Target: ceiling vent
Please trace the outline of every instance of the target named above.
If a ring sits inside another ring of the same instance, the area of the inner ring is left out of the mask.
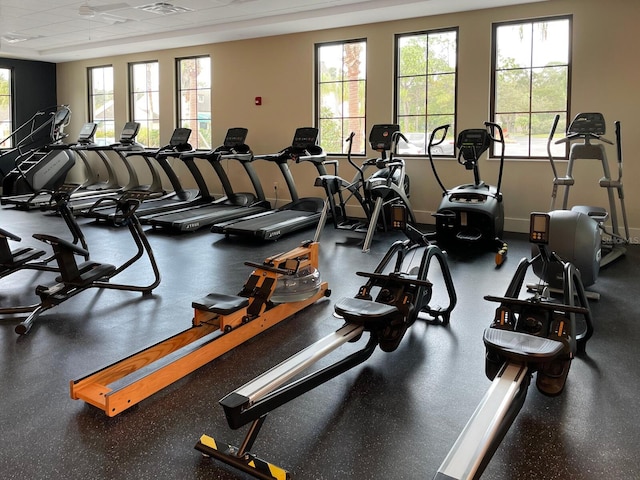
[[[192,9],[174,5],[166,2],[156,2],[158,3],[149,4],[137,7],[134,7],[140,10],[161,15],[168,15],[193,11]]]

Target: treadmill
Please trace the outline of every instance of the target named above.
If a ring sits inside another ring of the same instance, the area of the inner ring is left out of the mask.
[[[213,225],[211,231],[215,233],[222,233],[226,235],[252,236],[267,240],[276,240],[285,234],[315,226],[320,218],[324,203],[324,199],[316,197],[307,197],[299,198],[288,163],[290,160],[299,163],[305,161],[311,162],[315,167],[319,175],[327,175],[324,163],[326,159],[326,155],[323,149],[317,145],[318,129],[314,127],[303,127],[296,130],[291,146],[275,154],[257,156],[253,158],[275,162],[284,178],[291,196],[292,201],[277,209]]]
[[[184,128],[176,128],[171,137],[169,144],[160,148],[151,149],[147,148],[123,152],[125,158],[140,156],[144,159],[152,174],[152,181],[150,186],[142,190],[148,194],[142,197],[143,202],[136,210],[136,216],[155,214],[181,206],[197,197],[200,193],[195,189],[184,189],[181,184],[175,172],[169,163],[168,158],[177,157],[183,152],[193,150],[188,141],[192,129]],[[88,210],[86,216],[99,220],[112,221],[117,217],[111,206],[99,207]],[[159,172],[154,166],[152,159],[163,169],[173,188],[172,192],[164,190]]]
[[[266,200],[262,186],[251,163],[254,158],[249,146],[245,143],[248,129],[235,127],[228,130],[223,145],[208,151],[195,151],[182,153],[179,158],[184,161],[200,187],[201,196],[183,208],[166,213],[149,216],[141,215],[142,223],[150,224],[155,228],[162,228],[182,232],[194,231],[206,226],[269,210],[271,209],[270,203]],[[242,165],[253,186],[255,193],[243,192],[234,192],[227,174],[222,165],[222,160],[236,160]],[[208,161],[220,179],[225,196],[216,200],[210,193],[200,171],[195,164],[195,159],[203,159]]]
[[[161,191],[165,193],[158,197],[147,199],[136,209],[136,214],[139,218],[144,215],[153,215],[182,207],[200,194],[198,189],[184,189],[181,184],[175,172],[169,163],[168,158],[178,158],[181,153],[193,150],[188,140],[191,135],[191,128],[176,128],[171,135],[168,146],[152,149],[145,148],[144,150],[125,153],[125,157],[136,155],[144,157],[150,169],[152,167],[150,163],[153,158],[166,174],[174,190],[166,193],[162,188],[162,183],[156,169],[152,170],[152,185],[160,185],[152,189],[153,192]],[[115,215],[112,207],[106,207],[102,209],[97,209],[93,211],[95,218],[101,219],[105,217],[112,221]]]
[[[96,192],[91,196],[87,196],[70,200],[68,206],[75,215],[84,216],[88,216],[89,209],[95,205],[96,201],[103,198],[116,198],[124,191],[146,191],[150,189],[150,185],[141,185],[138,178],[137,172],[131,163],[125,155],[126,152],[139,151],[145,147],[136,141],[136,137],[140,127],[139,122],[127,122],[121,132],[118,142],[110,145],[99,145],[94,143],[82,147],[87,151],[96,152],[103,160],[107,158],[106,152],[115,152],[123,164],[127,172],[128,176],[127,184],[111,191],[108,190]]]

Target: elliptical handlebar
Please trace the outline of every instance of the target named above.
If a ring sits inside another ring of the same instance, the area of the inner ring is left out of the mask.
[[[496,187],[496,196],[499,200],[501,197],[501,185],[503,174],[504,161],[505,147],[505,143],[503,131],[502,127],[498,123],[486,121],[484,124],[487,129],[489,133],[489,136],[492,142],[496,142],[501,144],[500,164],[497,184]],[[498,137],[494,136],[496,131],[498,132]]]
[[[445,139],[447,135],[450,124],[446,124],[438,127],[433,130],[429,138],[429,142],[427,147],[427,151],[430,162],[434,176],[436,180],[444,194],[446,194],[447,190],[439,176],[435,167],[431,150],[431,147],[441,144]],[[441,131],[443,132],[439,140],[434,143],[434,139],[436,138],[436,134]]]

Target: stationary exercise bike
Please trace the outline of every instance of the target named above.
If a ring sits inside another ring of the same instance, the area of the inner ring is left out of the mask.
[[[602,113],[578,113],[567,128],[567,135],[554,144],[570,144],[569,157],[565,176],[560,176],[553,157],[552,148],[553,139],[560,117],[556,114],[547,142],[547,150],[554,177],[551,204],[551,229],[557,232],[553,235],[554,241],[549,247],[564,259],[573,263],[581,272],[583,283],[587,287],[595,283],[600,269],[625,255],[629,237],[622,179],[622,157],[620,123],[615,121],[615,129],[617,152],[618,178],[612,180],[610,172],[604,144],[614,145],[611,141],[603,137],[606,132],[606,124]],[[607,190],[609,210],[603,207],[579,205],[568,208],[570,188],[575,184],[573,173],[575,162],[580,159],[600,161],[604,175],[599,181],[599,186]],[[560,274],[557,268],[547,272],[548,276],[547,281],[557,284]],[[620,206],[624,229],[624,235],[620,232],[616,201],[616,195]],[[563,187],[563,197],[561,206],[556,210],[556,199],[559,187]],[[611,225],[611,231],[605,226],[609,221]]]
[[[233,430],[250,423],[249,430],[241,446],[234,447],[203,434],[195,448],[204,453],[261,479],[289,479],[286,470],[258,458],[250,451],[269,412],[362,363],[371,356],[377,347],[386,352],[396,350],[408,328],[419,318],[447,325],[456,302],[456,296],[445,255],[437,246],[430,244],[426,237],[406,223],[408,211],[401,205],[396,205],[391,210],[394,225],[405,229],[408,239],[395,241],[373,272],[356,272],[366,280],[354,298],[343,298],[335,304],[335,313],[346,322],[341,328],[296,354],[220,400],[229,425]],[[348,342],[358,342],[366,332],[369,338],[363,348],[328,366],[298,377],[323,357]],[[433,284],[427,279],[432,260],[438,261],[448,297],[448,306],[431,306]]]
[[[324,175],[317,178],[315,185],[323,187],[327,195],[322,216],[317,227],[316,240],[325,224],[329,212],[332,217],[335,228],[366,232],[363,248],[364,253],[369,251],[376,230],[386,231],[391,229],[391,209],[393,205],[400,204],[404,206],[411,224],[415,226],[416,220],[409,201],[410,181],[406,172],[404,160],[394,155],[399,138],[406,139],[396,124],[377,124],[372,127],[369,137],[369,142],[372,149],[380,153],[380,157],[368,159],[360,167],[351,159],[351,151],[354,134],[352,133],[347,140],[349,144],[347,159],[357,172],[353,180],[348,181],[336,175]],[[352,198],[357,200],[365,215],[364,219],[350,219],[346,214],[347,202]],[[364,173],[371,167],[377,167],[376,171],[368,177]]]
[[[433,480],[476,479],[480,477],[523,405],[532,376],[536,372],[536,386],[541,393],[551,396],[559,395],[563,391],[572,360],[577,354],[585,351],[586,343],[593,333],[592,317],[580,274],[574,265],[562,259],[549,248],[554,239],[550,227],[550,216],[545,213],[531,213],[530,241],[538,250],[538,254],[531,259],[522,258],[503,297],[485,296],[486,300],[499,303],[493,321],[482,337],[486,348],[485,371],[492,384],[437,472]],[[529,298],[521,300],[520,295],[528,268],[538,261],[546,268],[557,263],[563,271],[563,294],[561,303],[551,298],[545,282],[540,283],[538,290]]]
[[[464,248],[476,246],[493,249],[497,252],[495,258],[496,265],[500,266],[507,257],[507,244],[501,239],[504,227],[504,207],[501,186],[503,173],[505,144],[502,128],[497,123],[485,122],[485,129],[468,129],[460,132],[455,145],[458,151],[457,162],[473,173],[474,183],[457,186],[451,189],[446,188],[439,176],[433,158],[432,149],[445,141],[449,125],[439,126],[431,132],[428,147],[428,155],[435,178],[443,193],[443,198],[434,216],[436,221],[436,237],[439,242],[450,247],[460,246]],[[481,178],[479,168],[480,156],[497,143],[501,144],[499,170],[496,186],[486,184]]]
[[[114,205],[117,213],[116,219],[117,225],[127,225],[137,247],[136,253],[120,266],[88,260],[89,250],[71,242],[48,234],[33,234],[34,238],[51,245],[59,274],[54,285],[38,285],[34,291],[40,299],[40,303],[34,305],[14,307],[2,309],[0,313],[29,313],[28,317],[15,327],[16,333],[23,335],[28,333],[36,319],[45,311],[90,288],[113,289],[135,291],[148,295],[160,282],[160,275],[152,249],[135,214],[136,209],[143,199],[144,192],[128,192],[118,199],[101,198],[98,202],[103,203],[109,202]],[[110,283],[112,279],[139,260],[145,253],[149,259],[154,275],[153,283],[143,286],[128,284]],[[78,263],[75,256],[85,257],[85,262]]]
[[[53,265],[54,254],[43,258],[46,254],[44,250],[28,246],[11,249],[9,241],[21,242],[20,237],[0,227],[0,279],[21,270],[48,271],[52,272],[59,271],[58,267]],[[84,260],[88,260],[88,248],[84,236],[68,206],[68,200],[70,196],[79,186],[75,185],[64,184],[51,196],[47,209],[52,210],[64,220],[72,236],[71,243],[80,245],[87,253]],[[0,313],[7,313],[0,306]]]

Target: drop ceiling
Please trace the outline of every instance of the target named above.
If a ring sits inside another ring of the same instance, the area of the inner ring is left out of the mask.
[[[166,2],[155,2],[147,0],[108,1],[88,0],[0,0],[0,57],[19,58],[55,62],[61,62],[115,55],[308,31],[455,12],[537,2],[542,0],[265,0],[174,0]]]

